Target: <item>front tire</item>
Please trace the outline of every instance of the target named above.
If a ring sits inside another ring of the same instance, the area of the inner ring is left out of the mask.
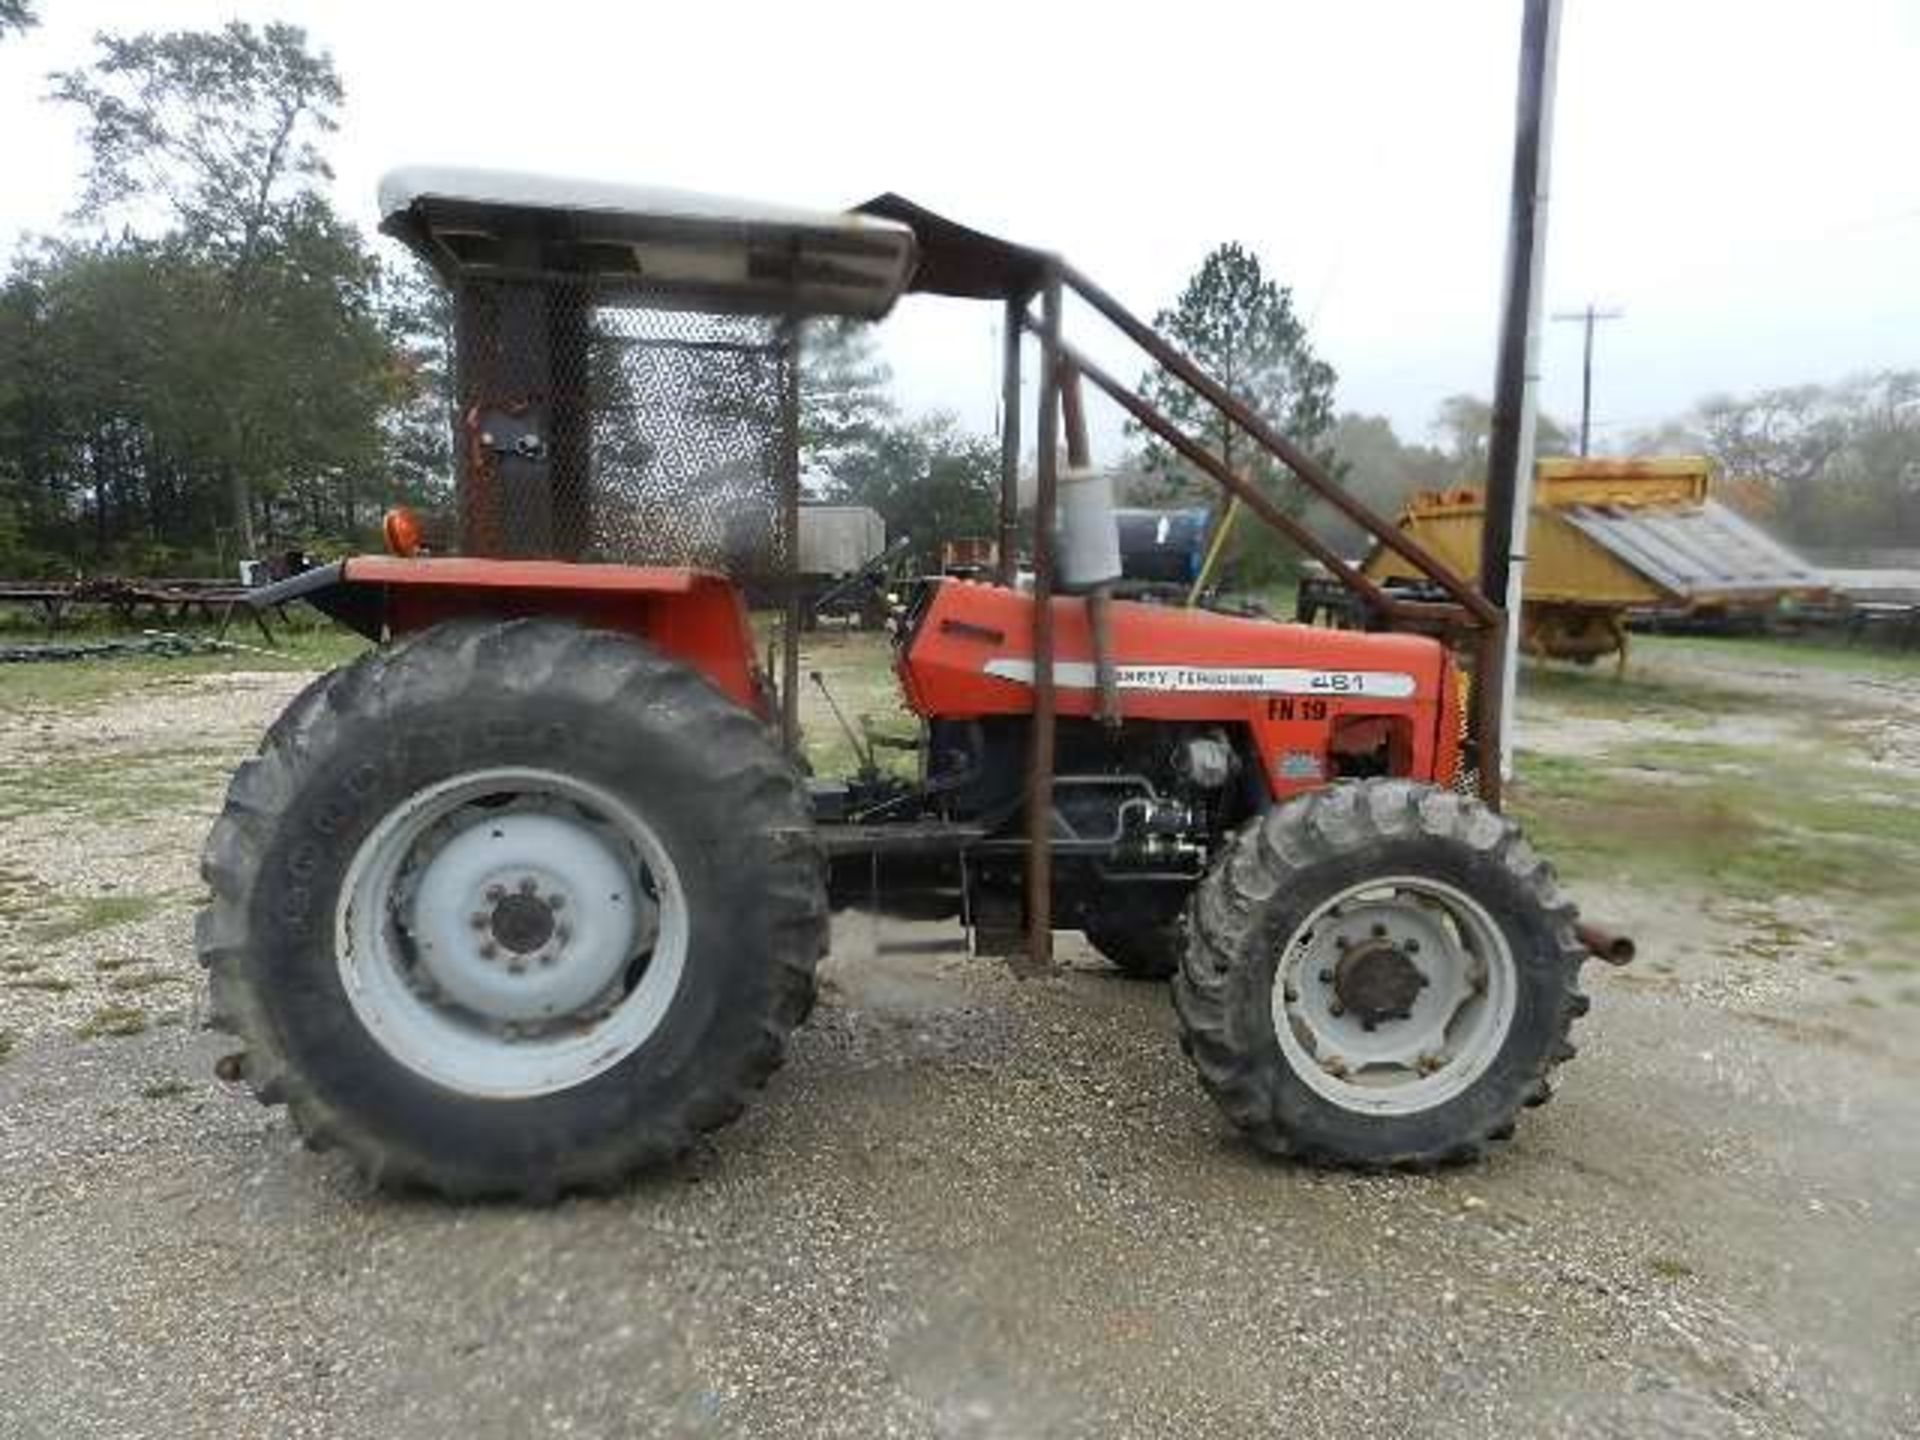
[[[1190,903],[1192,939],[1173,988],[1185,1046],[1210,1094],[1255,1145],[1273,1154],[1358,1167],[1422,1167],[1471,1159],[1511,1133],[1519,1110],[1549,1097],[1548,1072],[1574,1053],[1568,1029],[1589,1003],[1576,984],[1584,951],[1574,935],[1575,911],[1515,824],[1473,800],[1430,786],[1391,780],[1336,785],[1291,801],[1250,822],[1224,850]]]
[[[799,780],[758,722],[689,669],[626,637],[546,620],[442,625],[367,656],[307,688],[236,775],[202,858],[214,901],[200,916],[197,944],[210,973],[213,1024],[243,1041],[242,1073],[263,1103],[283,1104],[314,1147],[339,1147],[375,1182],[465,1197],[550,1198],[569,1189],[602,1188],[682,1152],[697,1135],[732,1120],[781,1060],[788,1031],[806,1015],[827,933],[823,867]]]

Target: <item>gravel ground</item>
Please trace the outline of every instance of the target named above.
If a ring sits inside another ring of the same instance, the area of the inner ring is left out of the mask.
[[[98,782],[56,809],[6,804],[0,870],[0,1231],[1,1435],[202,1436],[848,1435],[1789,1436],[1920,1435],[1920,1006],[1859,1007],[1822,962],[1818,905],[1740,906],[1685,892],[1579,890],[1589,909],[1641,934],[1643,965],[1587,976],[1597,999],[1558,1097],[1490,1164],[1437,1177],[1335,1176],[1265,1163],[1231,1137],[1179,1056],[1164,991],[1116,979],[1072,939],[1062,975],[1031,983],[935,947],[947,931],[843,916],[818,1011],[762,1106],[683,1164],[616,1197],[533,1211],[377,1198],[334,1162],[300,1151],[282,1118],[207,1078],[222,1044],[192,1024],[198,990],[188,943],[197,845],[229,765],[300,681],[275,674],[167,684],[72,713],[15,712],[0,722],[0,783],[23,788],[84,755]],[[192,798],[161,811],[143,803],[173,769]]]

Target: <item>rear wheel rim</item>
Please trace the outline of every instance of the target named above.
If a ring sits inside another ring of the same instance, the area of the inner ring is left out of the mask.
[[[1494,1064],[1513,1026],[1519,982],[1510,944],[1482,904],[1452,885],[1424,876],[1401,875],[1353,884],[1318,906],[1281,944],[1271,997],[1272,1023],[1281,1052],[1294,1073],[1321,1098],[1351,1112],[1386,1117],[1414,1115],[1435,1109],[1465,1092]]]
[[[528,767],[499,767],[457,776],[417,791],[381,819],[350,861],[336,913],[336,957],[342,986],[361,1025],[389,1055],[417,1073],[460,1094],[489,1099],[521,1099],[573,1088],[609,1070],[644,1045],[668,1014],[686,968],[689,911],[678,872],[657,833],[633,808],[598,785],[562,773]]]

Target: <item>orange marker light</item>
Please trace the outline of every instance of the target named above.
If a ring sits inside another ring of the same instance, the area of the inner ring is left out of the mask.
[[[384,543],[388,552],[396,557],[409,558],[418,553],[422,539],[420,522],[415,514],[407,507],[394,507],[384,513],[382,523]]]

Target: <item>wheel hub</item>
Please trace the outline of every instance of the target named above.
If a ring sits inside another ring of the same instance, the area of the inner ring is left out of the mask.
[[[1368,1027],[1387,1021],[1408,1019],[1419,994],[1428,982],[1416,964],[1400,946],[1385,940],[1374,940],[1345,952],[1336,963],[1333,987],[1341,1006]]]
[[[687,896],[670,850],[629,800],[580,777],[535,767],[504,766],[461,773],[417,791],[394,806],[363,840],[349,865],[334,916],[339,977],[358,1021],[394,1060],[460,1094],[488,1098],[523,1098],[565,1090],[602,1074],[647,1043],[668,1014],[685,976],[690,936]]]
[[[1324,1098],[1361,1113],[1406,1114],[1429,1108],[1463,1091],[1494,1060],[1512,1017],[1515,991],[1511,952],[1500,930],[1477,901],[1447,883],[1419,875],[1388,875],[1352,886],[1316,907],[1281,944],[1271,1000],[1275,1037],[1294,1072]]]
[[[399,918],[417,956],[416,978],[423,989],[486,1021],[519,1025],[552,1021],[582,1013],[617,994],[628,967],[650,945],[657,930],[657,907],[606,833],[573,814],[518,809],[499,813],[475,812],[420,865]]]
[[[554,936],[556,928],[554,914],[545,896],[517,893],[505,895],[495,906],[488,921],[488,929],[498,944],[517,954],[523,955],[539,952]]]

